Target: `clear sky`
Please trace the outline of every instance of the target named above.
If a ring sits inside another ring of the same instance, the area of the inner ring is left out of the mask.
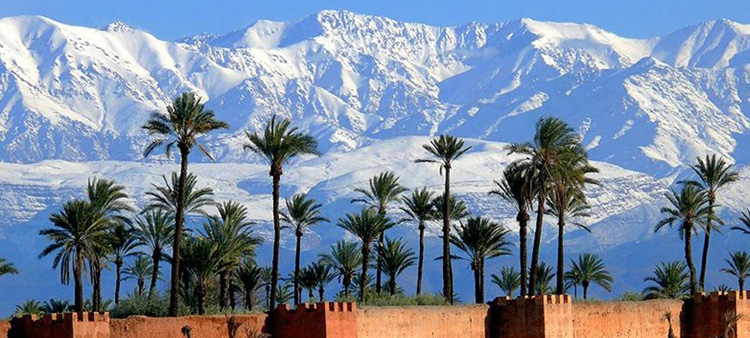
[[[648,37],[665,34],[685,26],[714,19],[724,18],[743,23],[750,23],[750,0],[452,0],[268,0],[262,1],[248,0],[12,0],[0,0],[0,17],[19,15],[43,15],[61,22],[85,26],[102,27],[115,20],[121,20],[135,27],[148,31],[162,39],[173,39],[205,32],[212,33],[224,33],[245,27],[259,19],[283,21],[300,18],[323,9],[345,9],[360,13],[386,16],[399,20],[420,22],[437,25],[456,25],[472,21],[487,22],[500,22],[523,17],[549,21],[566,21],[590,23],[626,37]]]

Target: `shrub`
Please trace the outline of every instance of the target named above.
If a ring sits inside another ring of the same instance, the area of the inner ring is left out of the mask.
[[[416,296],[409,296],[402,294],[397,294],[393,296],[387,293],[378,294],[374,291],[371,290],[367,292],[365,303],[359,303],[364,306],[435,306],[450,305],[446,302],[444,297],[438,294],[424,294]],[[353,297],[337,297],[336,302],[357,302],[357,299]]]

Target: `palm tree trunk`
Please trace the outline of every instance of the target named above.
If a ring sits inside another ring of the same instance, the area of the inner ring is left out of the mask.
[[[101,274],[101,268],[98,262],[93,262],[89,263],[92,264],[92,312],[96,312],[100,311],[101,297],[101,288],[100,284]],[[96,258],[97,260],[100,258]]]
[[[121,272],[122,266],[123,264],[121,259],[119,259],[115,262],[116,272],[116,281],[115,290],[114,301],[115,305],[119,305],[119,298],[121,286]]]
[[[528,294],[531,296],[535,295],[537,280],[537,274],[540,248],[541,244],[541,238],[543,223],[543,219],[545,208],[546,193],[544,193],[543,189],[537,194],[538,202],[536,224],[533,243],[531,264],[529,276],[529,290]]]
[[[525,205],[519,207],[520,210],[517,216],[517,220],[519,223],[519,243],[520,275],[520,295],[522,298],[526,296],[527,292],[527,280],[528,276],[527,257],[527,230],[529,218]]]
[[[420,220],[419,227],[419,246],[418,269],[416,293],[418,295],[422,294],[421,293],[422,285],[424,258],[424,221]]]
[[[324,287],[320,286],[318,290],[319,300],[321,302],[325,301],[324,300]]]
[[[75,312],[83,312],[83,295],[82,274],[82,270],[81,270],[84,266],[83,258],[81,257],[78,248],[76,251],[76,256],[73,268],[74,280],[74,308]]]
[[[236,302],[234,284],[232,277],[228,278],[228,295],[229,305],[232,310],[235,310],[236,306]]]
[[[203,282],[198,282],[198,284],[196,287],[196,293],[198,304],[198,313],[199,315],[203,315],[205,314],[206,302],[206,296],[207,292],[206,288],[203,284]]]
[[[450,244],[449,240],[450,236],[450,217],[449,213],[450,195],[450,166],[445,165],[445,190],[443,202],[443,257],[442,261],[443,265],[443,292],[444,296],[449,303],[453,305],[453,298],[452,271],[450,249]]]
[[[394,296],[396,293],[396,289],[397,283],[396,285],[395,275],[394,278],[389,278],[388,285],[389,283],[389,292],[391,296]]]
[[[688,224],[686,228],[684,236],[685,244],[685,254],[686,262],[688,266],[690,275],[690,294],[692,295],[697,292],[697,288],[696,271],[693,260],[692,255],[692,240],[691,242],[692,235],[692,224]]]
[[[277,291],[278,278],[279,260],[280,238],[279,200],[280,181],[281,171],[279,167],[279,170],[274,169],[272,170],[273,190],[273,215],[274,237],[272,262],[270,300],[269,306],[271,311],[276,307]]]
[[[155,250],[152,254],[152,260],[153,265],[152,274],[150,282],[149,293],[148,297],[151,298],[155,291],[158,278],[159,274],[159,264],[161,260],[161,252]]]
[[[744,279],[740,279],[738,280],[739,286],[739,290],[740,292],[744,292]]]
[[[254,291],[249,288],[245,288],[245,306],[247,310],[248,311],[252,311],[253,305],[252,296],[253,292]]]
[[[139,296],[143,295],[145,285],[145,281],[141,278],[139,278],[137,282],[137,286],[138,294]]]
[[[700,290],[703,291],[705,290],[705,280],[706,276],[708,255],[711,229],[712,225],[712,219],[710,218],[714,216],[714,198],[710,197],[709,200],[709,215],[711,216],[707,221],[704,238],[701,264],[700,277],[699,284],[700,282]]]
[[[564,284],[564,228],[565,224],[564,215],[558,215],[558,239],[557,262],[556,285],[556,294],[561,295],[565,293]]]
[[[380,294],[382,290],[382,255],[384,244],[384,232],[381,232],[379,236],[377,246],[378,244],[378,257],[376,267],[376,294]],[[385,211],[381,214],[384,218]]]
[[[583,292],[583,299],[586,300],[587,298],[587,293],[589,285],[589,282],[585,280],[582,282]]]
[[[175,231],[173,241],[173,246],[170,285],[170,293],[169,316],[173,317],[177,316],[179,301],[180,264],[180,252],[185,218],[184,211],[185,188],[188,171],[188,160],[189,150],[186,146],[180,145],[179,147],[181,156],[177,206],[175,221]]]
[[[344,292],[344,297],[347,298],[349,297],[349,289],[351,282],[352,281],[349,281],[347,277],[344,277],[342,284],[343,284]]]
[[[299,285],[300,263],[301,239],[301,235],[296,234],[296,243],[295,260],[294,279],[293,284],[294,282],[294,291],[295,289],[294,298],[294,303],[299,305],[300,301],[301,295],[299,291]]]
[[[367,269],[369,262],[370,249],[369,248],[370,243],[363,243],[362,250],[362,269],[360,279],[360,302],[364,303],[365,299],[365,295],[367,276]]]
[[[226,308],[227,304],[227,276],[226,271],[223,270],[219,272],[219,303],[220,309],[224,310]]]

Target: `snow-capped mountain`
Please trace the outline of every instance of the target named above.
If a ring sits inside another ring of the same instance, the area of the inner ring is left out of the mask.
[[[662,37],[631,40],[586,24],[540,22],[524,19],[495,24],[471,23],[454,27],[438,27],[340,11],[323,11],[300,20],[285,22],[262,21],[225,35],[199,35],[168,42],[118,21],[102,29],[66,25],[41,16],[0,18],[0,162],[0,252],[28,272],[20,278],[0,278],[0,285],[29,285],[32,293],[20,295],[0,294],[0,311],[7,312],[19,299],[48,297],[66,292],[51,276],[50,261],[35,259],[44,242],[37,234],[64,199],[81,195],[88,176],[107,176],[125,184],[140,205],[145,202],[142,194],[175,166],[161,158],[143,160],[142,151],[148,139],[141,127],[151,112],[163,110],[173,97],[184,91],[196,91],[231,129],[204,139],[219,162],[193,165],[203,184],[215,188],[219,199],[235,199],[249,206],[261,225],[270,218],[270,185],[264,164],[243,150],[245,130],[256,130],[276,113],[319,138],[323,157],[298,160],[284,172],[282,196],[305,191],[326,204],[324,210],[331,220],[359,207],[349,204],[353,186],[363,185],[369,177],[383,170],[395,170],[409,187],[427,186],[438,191],[441,180],[437,168],[412,162],[425,155],[421,147],[432,136],[447,132],[468,139],[475,149],[455,165],[455,189],[475,213],[492,217],[515,229],[512,207],[486,194],[509,161],[503,143],[529,140],[539,116],[557,115],[577,128],[599,170],[602,185],[589,190],[593,215],[586,221],[593,233],[570,230],[568,252],[600,251],[619,277],[616,290],[639,289],[654,260],[680,258],[680,245],[675,233],[652,234],[663,194],[676,179],[686,177],[694,157],[715,152],[736,162],[744,177],[723,195],[723,214],[730,224],[750,203],[744,192],[750,171],[747,147],[750,143],[750,27],[723,19],[687,27]],[[344,234],[330,223],[319,227],[306,244],[308,261]],[[711,262],[717,272],[726,251],[722,246],[740,242],[736,235],[717,238]],[[438,291],[439,268],[428,268],[428,284]],[[392,232],[414,242],[413,229],[405,225]],[[494,267],[514,262],[503,258],[490,264]],[[438,245],[433,233],[427,248]],[[714,282],[727,282],[716,272]],[[461,282],[462,291],[468,291],[469,283]],[[544,240],[553,241],[551,230]]]

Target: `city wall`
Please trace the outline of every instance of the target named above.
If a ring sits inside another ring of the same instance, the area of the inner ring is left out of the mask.
[[[715,337],[750,338],[750,293],[730,292],[699,295],[687,300],[660,300],[636,302],[575,302],[568,296],[543,296],[519,299],[498,298],[485,305],[438,307],[372,307],[358,308],[354,303],[335,303],[301,304],[294,310],[282,304],[270,317],[264,314],[228,316],[192,316],[172,318],[152,318],[137,316],[124,319],[110,319],[108,314],[91,313],[36,316],[27,316],[0,323],[0,337],[19,338],[183,338],[257,338],[264,334],[282,338],[384,338],[389,337],[412,338],[619,338],[667,338],[671,327],[674,337],[687,338],[711,338]],[[671,315],[671,321],[667,321],[667,312]]]

